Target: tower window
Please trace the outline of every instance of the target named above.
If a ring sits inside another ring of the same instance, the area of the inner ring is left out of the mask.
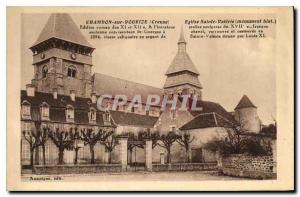
[[[68,69],[67,73],[68,77],[70,77],[75,78],[77,73],[76,68],[73,66],[69,66]]]
[[[46,77],[48,72],[48,68],[46,64],[44,67],[43,65],[42,72],[42,77],[45,78]]]

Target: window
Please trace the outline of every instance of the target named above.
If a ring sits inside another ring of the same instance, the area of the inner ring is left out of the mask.
[[[91,121],[95,121],[96,119],[96,110],[94,109],[90,109],[89,116],[89,120]]]
[[[67,72],[68,77],[70,77],[75,78],[77,73],[76,68],[73,66],[69,66]]]
[[[69,105],[68,107],[67,105],[66,114],[67,120],[73,120],[74,118],[74,108],[73,107]]]
[[[109,113],[105,113],[105,121],[110,121],[110,114]]]
[[[44,67],[43,65],[42,72],[42,76],[44,79],[47,75],[48,71],[48,67],[46,64]]]
[[[23,118],[25,116],[31,116],[30,107],[30,103],[26,101],[24,101],[22,105],[22,114]]]
[[[42,118],[48,118],[49,116],[49,105],[47,103],[43,103],[41,106],[41,114]]]

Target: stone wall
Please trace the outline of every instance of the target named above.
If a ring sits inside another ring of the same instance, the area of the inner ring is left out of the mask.
[[[90,174],[94,173],[115,172],[121,172],[122,168],[121,164],[109,164],[93,165],[90,164],[86,165],[47,165],[45,166],[41,165],[37,165],[33,167],[33,173],[36,174]]]
[[[162,171],[192,171],[213,170],[217,170],[217,164],[216,162],[212,162],[210,163],[183,163],[165,164],[152,164],[152,171],[157,171],[155,172]]]
[[[259,179],[263,179],[276,178],[276,164],[273,160],[273,156],[254,156],[239,154],[235,154],[237,155],[224,156],[222,157],[221,162],[221,169],[222,173],[227,175],[234,176],[253,178]]]

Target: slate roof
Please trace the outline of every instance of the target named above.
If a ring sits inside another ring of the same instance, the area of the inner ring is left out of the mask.
[[[201,101],[197,101],[197,107],[202,107],[202,110],[200,111],[191,111],[191,114],[194,116],[196,116],[200,114],[206,113],[210,113],[214,112],[222,116],[228,120],[232,122],[234,122],[234,116],[230,113],[225,110],[219,103],[211,102],[212,101],[207,101],[199,100]]]
[[[143,115],[132,113],[125,112],[119,111],[110,111],[110,113],[114,122],[116,125],[131,126],[135,126],[147,128],[153,128],[158,119],[158,117],[151,116],[147,115]]]
[[[28,101],[31,106],[31,120],[35,121],[36,120],[40,120],[40,107],[43,102],[45,102],[50,106],[49,113],[49,117],[50,121],[57,122],[66,123],[66,106],[71,104],[74,108],[74,124],[89,124],[88,113],[91,106],[96,110],[96,124],[103,126],[104,124],[103,120],[103,116],[104,112],[97,110],[96,104],[93,104],[89,98],[76,97],[75,101],[71,101],[70,96],[62,95],[57,94],[57,99],[54,99],[51,93],[36,92],[34,97],[27,96],[26,91],[21,89],[21,103],[24,101]]]
[[[33,45],[34,46],[51,38],[56,38],[74,43],[81,45],[86,46],[93,48],[91,44],[87,41],[85,37],[84,37],[74,21],[73,20],[69,15],[70,14],[62,13],[54,13],[56,14],[51,14],[46,24],[40,34],[37,40]]]
[[[142,103],[146,103],[147,97],[147,96],[152,94],[161,96],[163,95],[163,91],[162,89],[151,86],[138,83],[106,75],[98,73],[95,73],[93,76],[94,86],[94,90],[98,96],[99,95],[108,94],[113,96],[119,94],[126,95],[128,100],[130,100],[136,95],[141,95],[142,99]]]
[[[243,95],[243,96],[236,107],[235,108],[235,109],[248,108],[256,108],[256,107],[247,96],[248,95]]]
[[[183,125],[180,129],[181,130],[188,130],[205,128],[216,127],[221,127],[228,128],[232,127],[232,123],[225,118],[218,114],[214,112],[210,113],[206,113],[200,114],[194,118],[194,119],[187,123]]]
[[[199,75],[199,73],[196,68],[194,64],[189,56],[186,51],[179,50],[171,63],[171,64],[167,70],[166,75],[168,75],[183,71],[188,71],[193,73],[197,75]],[[181,31],[180,37],[178,43],[178,45],[186,45],[186,42],[183,35],[183,31]]]

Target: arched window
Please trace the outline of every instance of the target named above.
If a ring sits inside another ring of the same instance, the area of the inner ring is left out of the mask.
[[[69,105],[67,105],[66,110],[66,115],[67,121],[71,121],[74,120],[74,110],[73,106]]]
[[[44,65],[42,69],[42,76],[44,79],[47,75],[48,71],[48,66],[46,65]]]
[[[49,105],[45,102],[43,102],[40,107],[41,111],[41,117],[44,118],[49,118]]]
[[[77,73],[76,68],[75,67],[71,65],[71,66],[68,67],[67,73],[68,77],[70,77],[75,78]]]

